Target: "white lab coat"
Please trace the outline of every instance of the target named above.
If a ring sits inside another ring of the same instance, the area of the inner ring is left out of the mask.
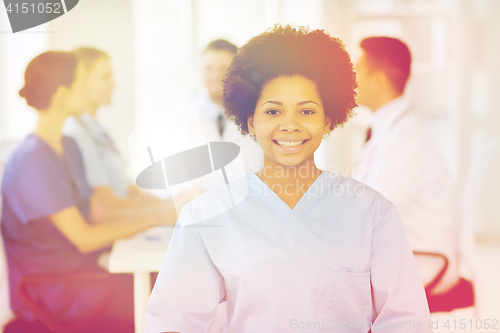
[[[263,332],[294,332],[309,327],[308,332],[369,332],[371,321],[388,328],[389,322],[394,329],[381,331],[401,331],[396,328],[399,323],[423,323],[419,328],[404,330],[404,332],[432,332],[428,328],[429,313],[425,295],[415,262],[398,216],[392,204],[377,192],[351,179],[324,170],[292,210],[254,173],[234,181],[232,190],[241,190],[248,185],[248,194],[240,204],[225,213],[198,223],[193,222],[208,209],[207,199],[225,195],[227,189],[224,185],[216,187],[187,204],[182,210],[147,308],[146,329],[147,333],[170,332],[205,332],[215,315],[219,302],[226,297],[227,309],[226,332],[248,333]]]
[[[434,291],[438,293],[446,290],[458,281],[458,235],[459,227],[457,190],[437,147],[425,129],[421,120],[412,111],[410,103],[404,98],[400,97],[385,105],[374,113],[371,123],[372,137],[363,147],[361,161],[354,177],[380,192],[396,206],[413,251],[435,252],[443,254],[449,259],[449,267],[441,282]],[[437,273],[435,264],[431,267],[431,259],[418,258],[419,269],[424,281],[430,281]]]
[[[262,168],[263,164],[263,152],[257,142],[252,139],[249,135],[243,136],[239,131],[237,127],[233,122],[226,120],[222,137],[220,135],[218,130],[217,119],[220,114],[223,114],[223,110],[208,97],[206,97],[199,100],[196,104],[196,108],[198,112],[205,137],[208,142],[213,141],[222,141],[231,142],[239,145],[245,165],[246,172],[251,173],[256,172]]]
[[[79,117],[68,117],[63,129],[64,134],[73,138],[76,142],[81,152],[84,161],[87,180],[92,188],[96,187],[107,186],[111,187],[114,192],[117,196],[124,197],[128,196],[128,190],[131,182],[127,174],[125,164],[116,148],[105,131],[97,121],[89,114],[84,114]]]

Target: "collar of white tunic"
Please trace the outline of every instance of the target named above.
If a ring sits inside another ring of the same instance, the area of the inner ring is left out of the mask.
[[[394,125],[402,115],[405,112],[410,108],[410,103],[405,97],[401,96],[391,101],[380,108],[374,113],[370,123],[371,131],[371,137],[374,138],[384,133]]]
[[[79,116],[80,120],[84,123],[87,129],[92,132],[92,135],[96,136],[94,137],[99,137],[105,135],[105,131],[104,130],[101,126],[89,113],[86,113]]]
[[[207,96],[202,99],[201,99],[200,103],[201,107],[199,109],[202,111],[203,115],[213,121],[217,121],[217,118],[222,114],[223,116],[223,110],[215,103],[211,100],[209,96]]]

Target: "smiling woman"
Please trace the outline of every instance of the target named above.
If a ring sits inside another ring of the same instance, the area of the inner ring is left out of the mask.
[[[148,306],[146,332],[204,332],[213,320],[220,302],[227,300],[226,332],[294,332],[297,328],[317,332],[328,329],[348,329],[352,332],[367,332],[381,323],[412,322],[421,324],[405,332],[425,332],[429,317],[424,290],[398,215],[393,205],[377,192],[353,180],[316,168],[314,154],[324,136],[349,118],[355,103],[355,77],[349,56],[340,41],[319,30],[276,26],[271,30],[253,38],[237,52],[225,78],[223,102],[226,114],[239,126],[241,133],[254,135],[264,154],[264,169],[231,183],[231,191],[249,192],[243,201],[225,213],[202,221],[197,218],[213,204],[222,205],[226,187],[217,187],[190,202],[182,210]]]

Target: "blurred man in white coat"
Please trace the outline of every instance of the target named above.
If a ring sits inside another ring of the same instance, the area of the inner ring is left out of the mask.
[[[398,39],[383,37],[372,37],[362,40],[360,45],[363,52],[356,65],[358,84],[358,104],[368,107],[374,113],[367,134],[356,178],[377,190],[394,203],[400,215],[413,252],[430,252],[443,255],[449,260],[449,265],[443,277],[432,291],[432,294],[442,294],[456,286],[459,280],[458,269],[458,242],[459,225],[457,199],[457,191],[438,149],[426,131],[420,119],[412,110],[411,104],[403,94],[410,73],[411,55],[407,46]],[[434,257],[415,255],[424,284],[428,285],[439,272],[439,261]]]
[[[257,142],[248,136],[243,136],[239,131],[236,125],[225,117],[221,104],[221,100],[223,93],[223,77],[230,65],[233,58],[237,51],[237,47],[223,38],[210,42],[204,51],[203,56],[203,79],[208,95],[198,100],[196,104],[196,108],[205,137],[208,142],[213,141],[223,141],[235,143],[240,147],[245,166],[246,173],[253,173],[259,170],[263,164],[263,153]],[[220,303],[216,317],[207,332],[212,333],[222,332],[222,328],[225,324],[226,314],[226,301]],[[210,188],[212,184],[208,182],[200,183],[196,184],[198,188],[189,193],[187,197],[189,200],[194,195],[198,194]]]
[[[263,160],[263,153],[257,142],[250,137],[241,135],[236,125],[225,118],[223,110],[220,103],[223,92],[223,85],[222,80],[224,74],[228,69],[233,57],[237,51],[237,47],[231,43],[222,39],[211,41],[203,53],[203,79],[208,95],[200,99],[196,105],[204,132],[207,141],[224,141],[236,143],[240,146],[247,173],[259,171],[262,166]]]

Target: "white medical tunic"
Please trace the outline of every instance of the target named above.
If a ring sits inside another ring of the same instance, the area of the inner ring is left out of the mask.
[[[105,186],[109,186],[117,196],[124,197],[128,196],[128,190],[131,182],[127,175],[126,166],[117,149],[114,143],[99,123],[89,114],[84,114],[79,117],[68,117],[63,129],[64,134],[73,138],[76,142],[82,154],[85,166],[85,173],[89,184],[92,188]]]
[[[195,216],[200,216],[207,209],[206,198],[225,194],[226,186],[218,186],[194,200],[183,208],[147,308],[146,329],[147,333],[170,332],[205,332],[215,316],[219,302],[227,299],[227,317],[225,331],[238,333],[273,332],[345,332],[368,332],[373,324],[372,332],[432,332],[428,329],[429,313],[424,291],[413,256],[397,213],[393,205],[377,192],[358,182],[324,170],[292,210],[254,173],[235,181],[237,186],[248,186],[248,194],[240,204],[218,216],[195,223]]]
[[[411,246],[414,251],[432,252],[445,255],[450,262],[445,275],[434,291],[442,293],[458,281],[458,246],[459,232],[458,201],[457,190],[439,150],[417,115],[413,113],[410,103],[404,98],[400,97],[385,105],[374,113],[371,123],[372,135],[370,140],[364,145],[361,160],[356,178],[381,193],[395,205],[400,216]],[[417,258],[423,281],[430,281],[437,273],[431,258]]]

